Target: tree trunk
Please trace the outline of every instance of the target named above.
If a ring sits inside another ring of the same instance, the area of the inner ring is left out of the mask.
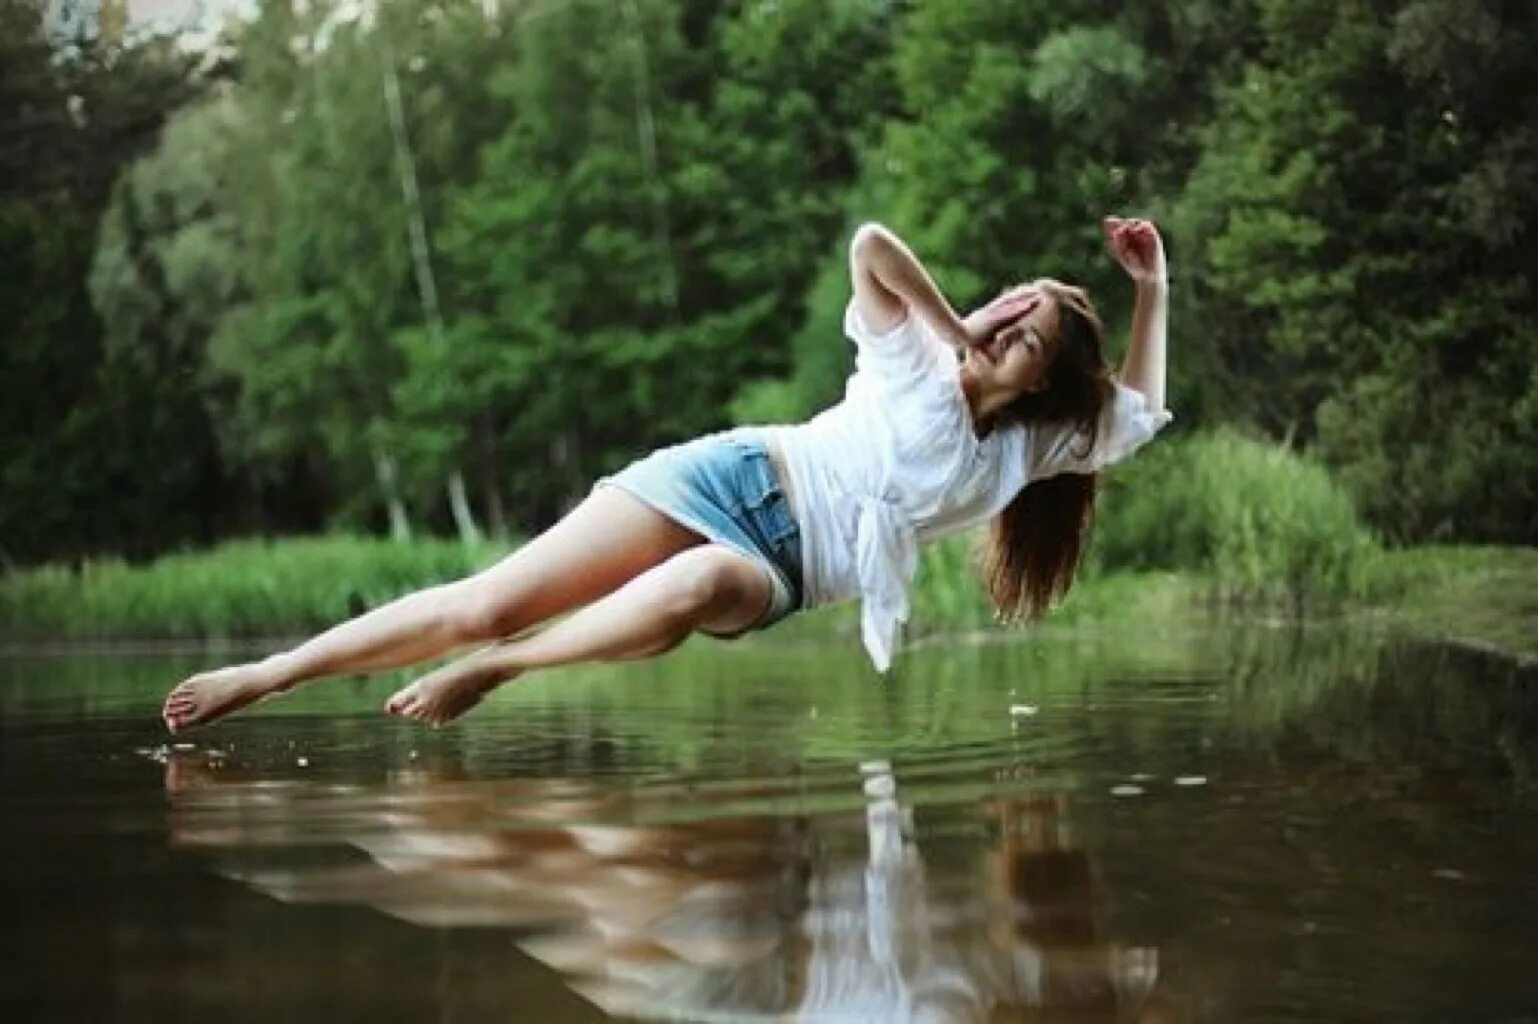
[[[467,497],[467,492],[462,472],[456,470],[450,475],[447,487],[447,492],[452,513],[460,540],[466,544],[476,544],[482,540],[482,535],[477,525]]]
[[[619,0],[620,10],[629,30],[634,52],[636,119],[638,142],[652,204],[654,243],[658,249],[663,298],[669,313],[676,320],[679,314],[679,285],[671,234],[666,187],[660,176],[657,140],[645,39],[638,10],[633,0]]]
[[[474,418],[471,429],[472,447],[474,454],[473,474],[483,496],[483,513],[488,523],[488,533],[494,539],[504,542],[508,539],[508,522],[502,493],[500,467],[501,461],[498,456],[488,415],[483,412]]]
[[[376,447],[372,454],[376,478],[388,512],[392,540],[399,542],[410,541],[412,534],[409,519],[403,502],[399,493],[396,467],[392,457]]]
[[[494,476],[487,483],[485,489],[485,508],[491,536],[501,541],[506,541],[509,536],[506,509],[500,489]]]
[[[388,25],[381,19],[377,32],[382,49],[383,88],[394,147],[398,175],[407,214],[409,248],[425,322],[431,336],[438,345],[444,344],[444,328],[431,260],[431,254],[421,202],[414,157],[411,153],[393,47],[390,40]],[[481,536],[468,500],[463,474],[457,469],[451,473],[446,486],[451,511],[461,541],[468,544],[480,542]]]

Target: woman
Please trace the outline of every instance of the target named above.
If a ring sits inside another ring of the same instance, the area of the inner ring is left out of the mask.
[[[843,324],[858,353],[843,402],[801,425],[735,429],[662,450],[597,483],[591,494],[559,523],[493,567],[472,577],[409,594],[278,655],[186,679],[166,699],[162,717],[172,732],[210,721],[312,679],[410,665],[470,644],[492,645],[423,677],[389,699],[386,711],[437,725],[463,714],[495,686],[529,669],[576,662],[644,658],[670,650],[695,631],[726,638],[769,626],[797,610],[861,596],[862,637],[877,669],[885,672],[894,656],[919,543],[993,521],[983,571],[1001,618],[1039,615],[1070,586],[1093,513],[1096,472],[1150,439],[1170,419],[1164,405],[1167,278],[1161,239],[1149,221],[1106,218],[1103,226],[1111,250],[1137,287],[1129,351],[1116,381],[1101,356],[1102,328],[1084,292],[1046,278],[1013,288],[961,319],[898,237],[874,224],[858,229],[850,247],[853,294]],[[531,628],[575,608],[575,613],[535,633]]]

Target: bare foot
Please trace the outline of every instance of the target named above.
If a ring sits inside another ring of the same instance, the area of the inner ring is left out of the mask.
[[[392,695],[384,706],[387,713],[436,725],[441,725],[458,717],[475,706],[495,687],[519,674],[517,670],[490,666],[480,656],[472,655],[443,666]]]
[[[281,683],[257,663],[231,667],[192,676],[173,689],[166,699],[162,714],[168,730],[175,733],[196,725],[206,724],[282,690]]]

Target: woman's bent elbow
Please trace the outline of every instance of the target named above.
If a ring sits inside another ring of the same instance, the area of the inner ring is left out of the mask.
[[[866,253],[873,247],[884,243],[891,233],[879,222],[868,221],[860,224],[852,234],[850,246],[851,256],[858,259],[862,253]]]

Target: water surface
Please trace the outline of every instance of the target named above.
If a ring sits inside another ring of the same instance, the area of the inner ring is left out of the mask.
[[[435,731],[384,717],[377,709],[400,678],[328,682],[169,744],[155,713],[166,688],[216,655],[110,654],[0,657],[0,893],[5,901],[0,1006],[7,1020],[335,1019],[571,1022],[617,1019],[864,1021],[1538,1021],[1538,828],[1534,828],[1535,679],[1491,658],[1335,629],[1185,629],[921,644],[885,684],[867,670],[853,641],[831,644],[791,625],[746,643],[694,642],[658,662],[546,673],[505,689],[457,726]]]

